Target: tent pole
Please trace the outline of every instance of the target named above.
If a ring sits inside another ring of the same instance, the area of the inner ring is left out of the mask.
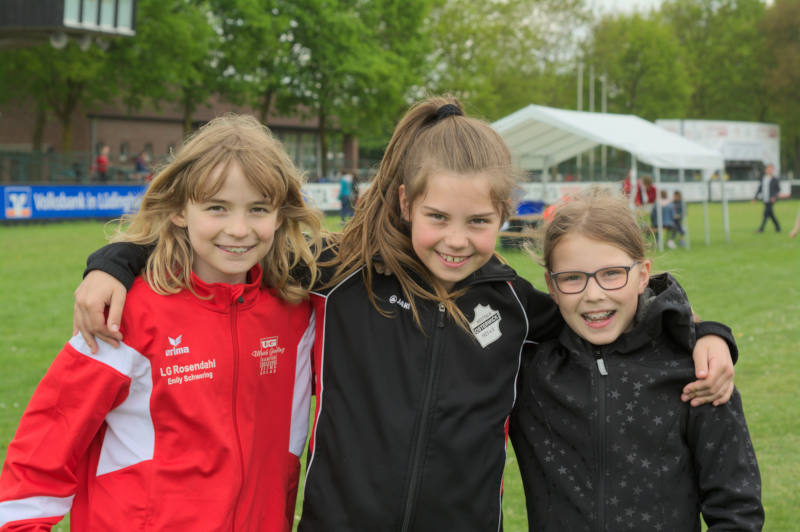
[[[542,160],[542,175],[541,179],[542,185],[542,201],[547,204],[547,185],[549,170],[549,159],[546,155]]]
[[[727,195],[726,189],[725,174],[725,168],[723,167],[720,171],[720,182],[722,203],[723,217],[723,222],[726,242],[731,242],[730,236],[729,217]]]
[[[663,227],[663,214],[661,206],[661,190],[660,167],[654,167],[654,171],[656,191],[656,200],[652,208],[656,209],[657,227],[657,239],[659,252],[664,250]]]
[[[679,180],[681,184],[682,193],[681,196],[681,210],[683,214],[682,219],[682,225],[685,232],[685,246],[687,250],[690,249],[690,233],[688,219],[688,214],[687,203],[683,196],[684,196],[683,191],[683,185],[685,181],[685,171],[682,167],[679,170]]]

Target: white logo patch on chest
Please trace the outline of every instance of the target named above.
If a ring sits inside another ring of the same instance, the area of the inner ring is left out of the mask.
[[[479,304],[474,308],[474,319],[470,324],[473,333],[480,344],[484,348],[501,337],[500,325],[501,317],[499,311],[492,309],[489,305],[484,306]]]

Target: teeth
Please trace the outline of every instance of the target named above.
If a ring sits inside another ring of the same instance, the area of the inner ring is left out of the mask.
[[[615,311],[606,311],[602,312],[598,312],[588,313],[581,314],[584,318],[590,321],[600,321],[606,319],[612,315]]]
[[[467,259],[465,257],[449,256],[451,255],[440,254],[441,257],[447,262],[453,263],[462,262]]]
[[[242,254],[242,253],[246,253],[248,251],[252,248],[251,246],[245,247],[234,247],[222,246],[218,246],[219,248],[224,250],[228,252]]]

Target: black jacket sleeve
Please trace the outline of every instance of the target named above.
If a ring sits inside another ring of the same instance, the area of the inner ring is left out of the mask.
[[[97,250],[88,257],[84,277],[92,270],[101,270],[111,275],[124,284],[126,289],[130,289],[136,276],[141,272],[145,265],[148,257],[152,251],[153,247],[125,242],[118,242],[109,244]]]
[[[725,340],[729,347],[732,360],[734,364],[737,362],[739,353],[734,337],[730,328],[721,323],[710,321],[701,321],[695,324],[696,337],[699,338],[706,335],[715,335],[720,337]]]
[[[739,393],[735,389],[730,401],[717,407],[706,405],[690,408],[686,435],[688,445],[692,448],[699,488],[702,513],[710,532],[726,530],[761,531],[764,523],[764,510],[761,500],[761,479],[755,453],[745,420]]]

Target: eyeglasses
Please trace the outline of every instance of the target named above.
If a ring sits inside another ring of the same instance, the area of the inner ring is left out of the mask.
[[[617,266],[604,268],[591,272],[574,271],[554,272],[550,272],[550,277],[560,292],[564,294],[576,294],[584,291],[588,283],[589,278],[593,277],[599,286],[605,290],[619,290],[627,285],[630,270],[641,261],[636,261],[629,266]]]

